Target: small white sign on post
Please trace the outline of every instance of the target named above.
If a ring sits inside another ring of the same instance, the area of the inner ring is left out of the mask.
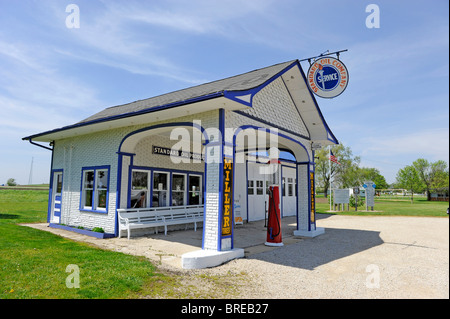
[[[344,204],[342,205],[346,204],[349,205],[349,201],[350,195],[349,189],[335,189],[334,192],[334,204]]]

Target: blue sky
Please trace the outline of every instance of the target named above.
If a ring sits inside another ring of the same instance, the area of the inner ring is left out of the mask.
[[[146,98],[294,59],[301,59],[317,55],[327,50],[333,51],[348,49],[341,57],[349,72],[349,85],[344,93],[333,99],[316,98],[327,122],[337,139],[361,158],[361,166],[378,168],[390,184],[394,182],[397,171],[418,158],[449,161],[449,2],[445,0],[422,1],[386,0],[300,1],[296,0],[168,1],[94,1],[0,0],[0,185],[12,176],[21,184],[28,184],[31,161],[34,157],[32,183],[48,183],[51,152],[34,146],[20,139],[26,136],[77,122],[107,107]],[[366,6],[373,3],[380,8],[380,28],[366,28]],[[80,9],[80,28],[66,28],[66,6],[75,3]],[[308,62],[302,62],[304,72],[308,70]]]

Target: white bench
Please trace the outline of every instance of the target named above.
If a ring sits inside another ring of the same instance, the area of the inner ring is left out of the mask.
[[[121,230],[127,230],[128,240],[130,237],[131,229],[148,228],[155,227],[157,234],[158,232],[158,227],[164,226],[165,234],[167,236],[167,227],[170,225],[180,225],[193,223],[195,231],[197,230],[197,222],[203,222],[203,205],[193,205],[189,206],[177,206],[167,207],[149,208],[127,209],[117,209],[119,220],[119,239],[121,236]]]

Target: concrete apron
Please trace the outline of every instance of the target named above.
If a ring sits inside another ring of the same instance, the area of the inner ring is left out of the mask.
[[[264,220],[234,226],[234,250],[223,252],[202,250],[202,229],[192,230],[169,231],[166,237],[163,233],[141,236],[131,236],[130,241],[126,237],[119,238],[99,239],[65,230],[48,227],[48,224],[24,224],[22,225],[46,231],[77,241],[90,243],[101,248],[132,255],[143,256],[151,260],[157,264],[177,268],[194,269],[218,266],[232,259],[244,257],[280,248],[265,246],[267,229],[264,225]],[[287,245],[298,242],[303,239],[294,236],[296,225],[295,216],[282,218],[282,237],[284,245]]]

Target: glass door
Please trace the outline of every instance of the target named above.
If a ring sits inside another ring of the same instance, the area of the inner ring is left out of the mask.
[[[186,191],[186,175],[184,174],[173,173],[172,176],[172,206],[185,206],[186,204],[186,194],[185,189]]]
[[[154,171],[153,176],[153,191],[152,206],[155,207],[164,207],[169,206],[168,185],[169,177],[169,173],[165,172],[160,172]]]
[[[189,176],[189,180],[188,205],[197,205],[202,204],[202,186],[201,175],[196,175],[190,174]]]
[[[62,192],[63,175],[63,171],[55,171],[54,173],[53,171],[52,192],[52,198],[51,215],[50,222],[53,223],[60,223],[61,215]]]
[[[130,201],[130,208],[141,208],[150,207],[150,190],[151,172],[146,170],[132,170],[132,185]]]

